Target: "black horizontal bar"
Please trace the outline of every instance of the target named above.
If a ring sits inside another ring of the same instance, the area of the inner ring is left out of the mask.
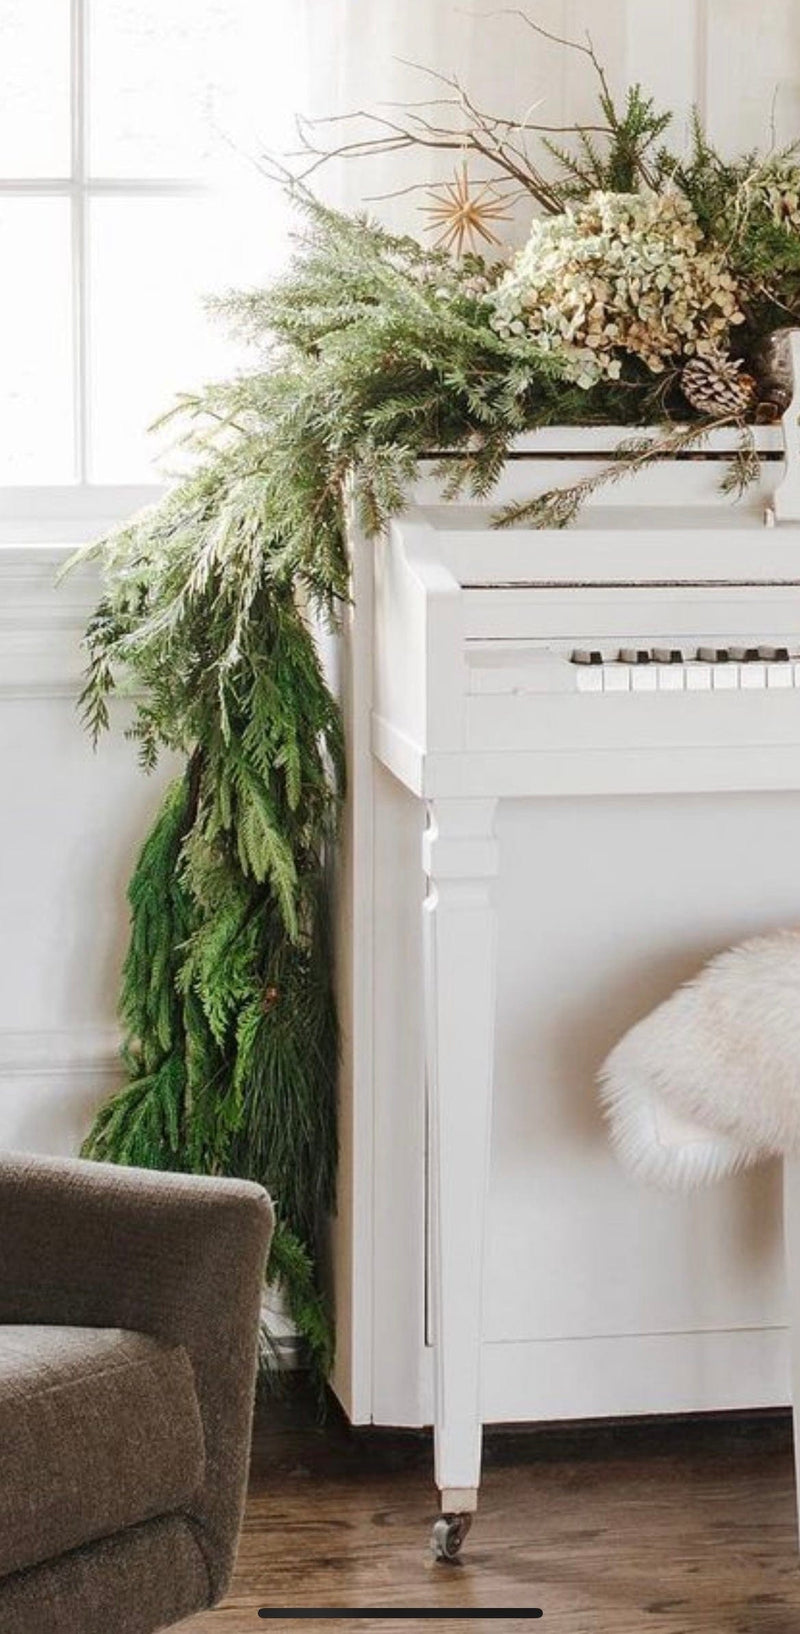
[[[307,1620],[312,1618],[345,1620],[369,1618],[391,1620],[429,1619],[434,1620],[505,1619],[530,1620],[543,1618],[543,1611],[539,1608],[503,1607],[445,1608],[410,1606],[403,1607],[264,1607],[259,1609],[258,1616],[265,1619]]]

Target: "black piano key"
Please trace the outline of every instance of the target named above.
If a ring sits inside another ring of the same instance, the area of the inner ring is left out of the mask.
[[[575,648],[570,654],[570,662],[580,665],[600,665],[613,660],[627,665],[664,664],[684,664],[694,661],[713,664],[763,662],[788,662],[792,656],[788,647],[763,644],[759,646],[702,646],[698,648],[655,647],[651,649],[634,647],[622,648],[608,660],[600,649],[588,648]]]

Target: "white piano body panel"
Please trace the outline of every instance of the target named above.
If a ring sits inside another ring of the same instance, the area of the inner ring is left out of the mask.
[[[477,1444],[469,1423],[757,1407],[789,1401],[779,1170],[771,1165],[690,1197],[641,1188],[626,1178],[609,1151],[594,1092],[595,1071],[617,1036],[718,949],[758,931],[800,921],[800,668],[782,650],[800,655],[800,524],[764,525],[764,513],[784,472],[779,431],[760,432],[761,481],[738,506],[718,494],[720,440],[707,458],[670,462],[601,493],[569,531],[492,531],[489,517],[499,502],[571,480],[608,446],[609,433],[548,432],[524,443],[487,506],[442,504],[430,471],[423,470],[407,511],[374,546],[353,530],[354,607],[342,656],[351,775],[341,887],[340,974],[344,1029],[341,1193],[333,1247],[339,1342],[334,1387],[354,1422],[438,1426],[440,1477],[452,1507],[470,1507]],[[750,653],[740,662],[608,666],[609,681],[570,661],[572,650],[708,648]],[[480,1195],[492,1114],[485,1220],[463,1189]],[[419,924],[428,891],[428,956]]]

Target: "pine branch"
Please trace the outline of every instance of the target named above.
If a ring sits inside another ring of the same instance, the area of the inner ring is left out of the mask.
[[[660,437],[635,437],[620,443],[612,461],[573,484],[559,489],[549,490],[528,500],[519,501],[502,508],[493,519],[494,525],[501,528],[524,525],[539,528],[561,529],[572,523],[583,506],[599,490],[636,475],[642,469],[660,461],[700,447],[712,431],[738,423],[732,416],[721,417],[689,425],[678,425],[667,430]]]

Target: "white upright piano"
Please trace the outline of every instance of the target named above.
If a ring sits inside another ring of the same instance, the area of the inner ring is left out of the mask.
[[[614,1039],[717,950],[746,935],[800,920],[800,507],[793,498],[800,458],[794,406],[788,464],[781,427],[757,430],[761,475],[737,505],[718,490],[731,437],[719,431],[702,454],[670,461],[599,493],[568,531],[492,530],[497,506],[572,480],[610,455],[621,432],[542,432],[518,444],[490,503],[443,503],[431,467],[422,467],[407,509],[377,544],[352,531],[354,605],[343,645],[342,676],[351,772],[340,884],[339,972],[344,1038],[340,1195],[332,1248],[338,1337],[334,1388],[354,1423],[434,1425],[439,1553],[457,1553],[478,1495],[482,1424],[760,1407],[790,1400],[778,1166],[769,1166],[690,1197],[642,1189],[621,1173],[608,1149],[594,1091],[595,1072]]]

